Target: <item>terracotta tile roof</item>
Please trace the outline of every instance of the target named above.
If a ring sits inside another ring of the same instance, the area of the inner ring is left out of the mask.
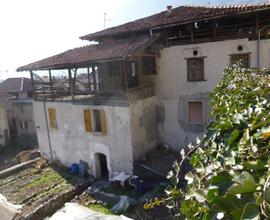
[[[13,93],[33,91],[32,90],[31,80],[28,78],[21,77],[23,78],[9,78],[0,83],[0,93]]]
[[[110,28],[83,36],[79,37],[84,40],[98,40],[99,38],[113,36],[130,32],[139,31],[146,31],[152,28],[169,25],[193,22],[203,20],[207,20],[219,17],[223,17],[246,13],[250,13],[261,10],[265,10],[270,9],[270,4],[266,3],[267,4],[245,5],[220,6],[218,7],[202,7],[186,6],[182,6],[172,9],[170,14],[166,11],[150,16],[130,22],[114,27]]]
[[[121,59],[126,57],[133,53],[138,49],[146,45],[156,39],[157,39],[157,36],[139,36],[139,37],[117,40],[112,40],[106,43],[98,44],[94,44],[78,48],[72,49],[54,56],[23,66],[18,68],[17,71],[22,71],[35,70],[65,68],[72,67],[81,66],[90,62],[94,62],[102,60]]]

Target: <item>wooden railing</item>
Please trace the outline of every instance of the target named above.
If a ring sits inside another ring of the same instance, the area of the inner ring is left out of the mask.
[[[155,95],[155,91],[154,84],[147,84],[142,86],[129,89],[128,89],[127,93],[129,101],[134,101],[142,99],[149,97],[151,97]]]

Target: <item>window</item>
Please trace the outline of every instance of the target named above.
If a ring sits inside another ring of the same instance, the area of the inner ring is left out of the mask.
[[[57,128],[56,117],[56,110],[52,108],[49,108],[48,111],[49,116],[50,128],[54,128],[55,129]]]
[[[88,132],[92,132],[92,126],[91,111],[89,109],[85,109],[84,112],[84,117],[85,131]]]
[[[144,55],[142,59],[143,65],[143,71],[144,75],[148,75],[155,74],[157,73],[156,68],[156,62],[155,57],[145,56]]]
[[[103,110],[99,110],[93,109],[95,110],[85,109],[84,112],[84,117],[85,131],[87,132],[91,132],[102,133],[103,135],[106,134],[107,130],[106,129],[106,124],[105,113]],[[93,117],[93,121],[92,119]]]
[[[200,101],[191,101],[193,102],[188,102],[188,122],[192,124],[202,124],[203,122],[203,103]]]
[[[203,81],[204,79],[204,59],[202,58],[188,58],[187,61],[187,80],[190,81]]]
[[[121,71],[122,73],[121,66],[121,62],[119,61],[112,61],[114,62],[109,62],[109,70],[110,76],[116,76],[114,77],[119,76],[120,76]]]
[[[244,67],[248,68],[250,67],[250,63],[249,54],[233,54],[230,56],[231,60],[231,65],[235,64],[239,64],[243,66]]]
[[[27,130],[28,130],[28,122],[25,121],[24,124],[24,129]]]
[[[20,128],[23,129],[23,122],[21,121],[18,123],[20,124]]]

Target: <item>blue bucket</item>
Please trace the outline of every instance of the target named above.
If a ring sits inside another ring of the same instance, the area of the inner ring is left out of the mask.
[[[70,170],[71,168],[71,173],[73,174],[77,174],[79,171],[79,167],[77,163],[74,163],[72,164]]]

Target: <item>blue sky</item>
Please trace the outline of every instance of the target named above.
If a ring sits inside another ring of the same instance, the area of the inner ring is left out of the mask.
[[[0,40],[0,79],[18,76],[28,76],[28,73],[16,73],[15,69],[20,66],[51,56],[69,49],[87,44],[87,41],[82,41],[77,37],[103,29],[103,23],[104,11],[109,19],[107,22],[107,27],[118,25],[129,21],[150,15],[165,10],[167,5],[171,5],[175,7],[182,5],[225,5],[232,4],[230,1],[214,0],[200,0],[202,1],[195,0],[191,1],[185,0],[22,0],[10,0],[6,1],[0,1],[0,25],[1,29]],[[239,4],[265,2],[264,0],[260,1],[246,0],[235,0],[234,4]]]

